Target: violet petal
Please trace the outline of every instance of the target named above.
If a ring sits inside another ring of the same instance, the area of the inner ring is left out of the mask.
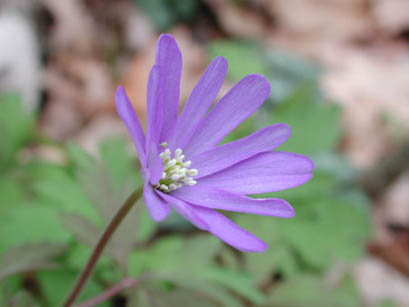
[[[200,207],[194,207],[194,208],[199,217],[203,219],[210,227],[209,231],[214,235],[219,238],[223,241],[237,249],[246,252],[262,252],[267,249],[266,243],[261,240],[242,228],[237,225],[227,218],[221,214],[211,209]]]
[[[147,94],[147,117],[146,140],[146,153],[149,158],[149,152],[153,147],[152,143],[158,146],[160,135],[162,128],[164,114],[163,113],[163,102],[162,87],[160,81],[160,71],[158,66],[154,66],[151,71],[149,77],[148,81]]]
[[[302,155],[292,153],[275,151],[271,152],[262,153],[245,160],[217,173],[202,178],[198,181],[201,187],[210,188],[218,188],[240,194],[254,194],[279,191],[295,187],[305,183],[312,178],[312,173],[314,166],[312,160]]]
[[[233,142],[222,145],[201,153],[191,158],[192,164],[199,172],[195,179],[197,179],[227,168],[237,163],[260,153],[272,150],[284,143],[289,137],[291,133],[290,127],[284,124],[276,124],[264,128],[246,137]]]
[[[118,114],[125,124],[129,132],[134,143],[142,166],[145,166],[146,162],[145,147],[145,138],[144,133],[138,119],[136,115],[133,107],[123,87],[119,86],[115,93],[115,101],[117,112]]]
[[[195,226],[202,230],[207,230],[209,229],[209,225],[202,219],[198,216],[192,206],[181,200],[171,196],[171,195],[163,193],[159,191],[157,191],[158,194],[173,207],[175,211],[181,215]]]
[[[226,135],[240,124],[244,120],[258,109],[269,95],[270,91],[270,85],[263,75],[252,74],[245,77],[240,81],[213,107],[205,118],[200,123],[190,141],[183,150],[187,156],[192,156],[204,151],[206,151],[218,144]]]
[[[162,126],[160,141],[166,141],[172,130],[177,119],[180,90],[180,82],[182,67],[182,56],[179,48],[173,36],[169,34],[161,34],[157,42],[156,49],[156,58],[155,65],[159,67],[160,73],[161,83],[163,87],[163,94],[164,100],[163,107],[163,111],[166,115],[163,120],[163,128]]]
[[[226,60],[222,57],[217,57],[211,62],[191,93],[181,114],[178,119],[173,133],[169,140],[169,147],[173,150],[184,147],[194,133],[199,123],[204,117],[206,113],[214,101],[224,81],[227,71],[228,65]]]
[[[164,168],[161,158],[159,157],[159,153],[156,144],[152,143],[151,142],[151,147],[149,151],[148,161],[148,165],[150,177],[149,180],[152,185],[156,185],[159,181],[161,178]]]
[[[168,203],[167,203],[155,193],[154,189],[147,183],[144,187],[143,196],[148,212],[152,219],[159,222],[164,220],[168,215],[170,212],[170,208]]]
[[[204,188],[199,184],[194,186],[182,188],[173,192],[172,195],[194,205],[215,209],[254,214],[270,216],[274,216],[282,218],[290,218],[294,216],[294,210],[284,199],[254,199],[246,196],[240,195],[214,188]]]

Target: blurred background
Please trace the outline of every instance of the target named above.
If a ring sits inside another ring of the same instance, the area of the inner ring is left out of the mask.
[[[0,0],[0,306],[59,306],[70,289],[104,226],[124,199],[141,182],[134,150],[123,124],[114,111],[113,93],[118,84],[124,85],[140,118],[144,121],[147,76],[153,63],[156,39],[161,32],[173,33],[183,53],[181,101],[185,101],[211,58],[222,55],[229,60],[228,77],[219,96],[248,73],[263,73],[272,84],[272,94],[261,109],[227,137],[226,142],[247,135],[259,128],[277,122],[284,122],[292,126],[292,138],[279,149],[301,153],[312,157],[316,165],[314,178],[304,186],[270,195],[287,199],[296,209],[297,216],[290,220],[235,214],[228,215],[241,225],[267,242],[270,248],[262,254],[248,254],[237,252],[210,235],[197,230],[177,215],[172,215],[162,224],[151,222],[142,203],[127,218],[109,245],[79,300],[84,302],[119,283],[124,289],[97,306],[226,306],[231,307],[263,306],[298,307],[409,306],[409,0],[133,0],[100,1],[96,0]]]

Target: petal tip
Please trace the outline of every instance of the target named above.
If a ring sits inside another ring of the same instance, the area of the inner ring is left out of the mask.
[[[226,66],[227,69],[228,63],[228,62],[226,58],[222,56],[218,56],[214,58],[213,61],[214,62],[215,62],[220,65],[225,66]]]
[[[179,48],[176,40],[173,36],[173,35],[169,34],[165,33],[167,34],[161,34],[158,39],[157,41],[156,48],[156,56],[157,60],[156,63],[160,65],[160,61],[158,61],[158,57],[159,58],[161,53],[163,54],[167,52],[176,52],[172,55],[178,57],[180,61],[181,59],[181,52]]]
[[[289,124],[283,123],[277,123],[276,125],[280,127],[283,130],[290,136],[292,132],[291,126],[287,125]]]
[[[117,103],[123,99],[126,94],[125,90],[122,85],[118,85],[117,89],[116,87],[115,95],[115,99],[116,103]]]
[[[242,250],[243,252],[254,253],[261,253],[265,251],[268,247],[268,246],[265,242],[260,239],[259,240],[258,244],[251,247],[246,247],[239,249]]]
[[[163,40],[174,41],[176,41],[173,35],[169,33],[164,33],[160,34],[160,35],[158,39],[158,43],[159,42]]]
[[[294,209],[289,203],[285,201],[286,207],[286,209],[283,215],[279,217],[284,218],[292,218],[294,217],[296,213]]]
[[[268,80],[264,75],[254,73],[256,74],[250,74],[244,77],[242,80],[247,79],[247,81],[252,81],[254,87],[255,86],[256,87],[258,91],[263,91],[265,97],[264,100],[268,98],[270,94],[271,90],[271,86],[269,81]]]

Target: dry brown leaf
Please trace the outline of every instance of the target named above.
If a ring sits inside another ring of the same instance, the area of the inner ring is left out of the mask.
[[[355,164],[362,166],[368,166],[384,155],[399,138],[409,134],[409,73],[409,48],[402,46],[386,45],[370,48],[359,48],[348,46],[334,45],[319,55],[327,68],[322,80],[323,87],[329,97],[343,104],[344,108],[344,114],[343,118],[346,137],[346,152]]]
[[[206,3],[211,7],[217,18],[222,28],[229,34],[233,36],[255,39],[256,38],[263,38],[268,29],[267,30],[267,25],[263,17],[260,13],[242,5],[237,5],[234,1],[216,0],[206,0]]]
[[[335,40],[341,40],[359,38],[365,38],[372,33],[373,27],[373,23],[367,9],[367,0],[264,0],[264,4],[271,15],[276,21],[278,27],[290,32],[301,34],[305,36],[304,39],[321,39],[323,38]]]
[[[114,137],[119,135],[128,138],[128,135],[125,127],[122,122],[116,114],[100,114],[102,115],[95,116],[89,124],[82,128],[79,132],[73,139],[78,142],[79,146],[88,152],[94,155],[98,154],[99,145],[101,141],[109,137]]]
[[[70,48],[85,53],[91,52],[92,48],[93,38],[98,37],[95,35],[95,25],[93,20],[86,9],[83,1],[79,0],[67,0],[63,1],[47,0],[41,0],[42,4],[48,9],[55,18],[56,24],[51,34],[51,40],[54,47],[60,49]]]
[[[40,125],[40,129],[47,135],[58,140],[64,139],[68,138],[80,128],[82,124],[82,118],[81,114],[69,101],[63,100],[52,100],[48,104],[46,109],[42,115],[42,117]]]
[[[381,29],[388,34],[395,35],[405,31],[409,29],[409,1],[405,0],[373,0],[372,7],[372,13],[376,22]]]
[[[402,307],[409,306],[409,283],[408,279],[393,268],[382,261],[372,257],[362,261],[355,267],[353,275],[358,287],[360,294],[365,306],[376,306],[384,300],[392,300],[396,302],[398,307]]]

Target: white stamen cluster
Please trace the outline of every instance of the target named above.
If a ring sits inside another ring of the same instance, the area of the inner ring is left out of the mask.
[[[182,187],[184,185],[189,185],[191,186],[197,183],[192,177],[197,175],[198,173],[197,169],[188,169],[191,165],[191,161],[182,162],[185,157],[183,154],[181,149],[179,148],[174,151],[173,158],[171,152],[169,148],[158,155],[162,159],[164,168],[161,178],[159,182],[155,187],[163,192],[170,192],[177,189]],[[166,148],[168,144],[164,142],[160,145]]]

